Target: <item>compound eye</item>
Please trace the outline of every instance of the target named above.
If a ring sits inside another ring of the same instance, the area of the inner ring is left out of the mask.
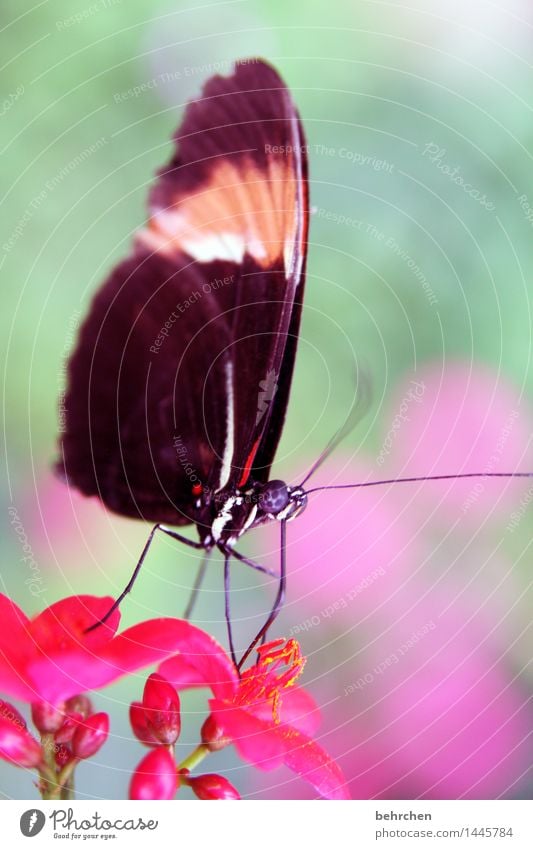
[[[278,480],[267,482],[259,496],[259,505],[264,512],[275,515],[284,510],[289,503],[290,498],[287,486],[284,481]]]

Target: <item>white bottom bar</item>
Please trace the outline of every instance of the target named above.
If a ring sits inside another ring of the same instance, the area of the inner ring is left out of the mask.
[[[429,847],[502,847],[526,849],[533,847],[533,804],[529,801],[438,801],[423,802],[397,801],[384,802],[362,801],[346,802],[250,801],[210,806],[208,815],[201,803],[193,801],[156,802],[105,801],[75,801],[70,803],[38,802],[34,803],[8,800],[1,803],[2,845],[8,847],[28,846],[43,847],[63,845],[67,842],[88,845],[180,847],[211,847],[221,849],[280,849],[293,846],[309,849],[354,849],[402,847],[425,849]],[[27,843],[34,836],[35,844]]]

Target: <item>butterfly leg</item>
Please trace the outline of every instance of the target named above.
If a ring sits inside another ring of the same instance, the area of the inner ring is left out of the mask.
[[[236,667],[240,670],[247,659],[258,643],[266,638],[269,629],[279,614],[285,600],[286,588],[286,521],[281,521],[280,569],[278,591],[272,608],[267,620],[250,644]]]
[[[203,549],[205,550],[206,546],[202,543],[191,540],[184,536],[160,524],[156,524],[152,530],[151,537],[152,537],[156,530],[161,530],[165,534],[178,541],[188,546],[198,550]]]
[[[224,553],[229,552],[238,560],[243,563],[254,569],[270,576],[271,577],[279,578],[279,574],[265,567],[246,557],[232,548],[223,548]]]
[[[225,557],[224,576],[225,602],[225,613],[230,651],[235,667],[237,663],[234,645],[230,611],[230,563],[231,557],[235,557],[238,561],[243,563],[256,570],[273,577],[279,578],[278,574],[239,553],[229,546],[225,544],[219,544],[219,548]]]
[[[208,563],[211,552],[211,549],[206,549],[196,576],[196,580],[190,594],[188,602],[185,611],[183,615],[183,619],[188,620],[190,619],[195,605],[205,576]]]
[[[230,651],[234,665],[237,667],[237,662],[233,639],[233,633],[231,620],[230,599],[230,563],[232,554],[230,550],[226,550],[224,556],[225,556],[224,569],[224,582],[225,604],[225,616],[227,628]]]
[[[131,590],[138,576],[149,549],[153,541],[156,531],[160,530],[166,534],[179,541],[196,549],[205,548],[202,544],[190,540],[185,537],[170,530],[159,524],[155,524],[152,529],[147,540],[140,557],[126,586],[103,617],[97,622],[86,629],[85,634],[92,631],[106,622],[112,614],[119,606],[124,598]]]

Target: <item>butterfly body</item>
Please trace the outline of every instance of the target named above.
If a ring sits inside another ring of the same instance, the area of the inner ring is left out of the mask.
[[[202,545],[207,549],[218,546],[223,550],[227,548],[232,549],[240,537],[248,530],[271,521],[290,521],[300,514],[307,505],[307,494],[299,487],[292,487],[279,480],[272,480],[265,483],[249,482],[245,490],[231,488],[215,493],[206,492],[203,488],[194,504],[194,514],[191,520],[198,528]]]

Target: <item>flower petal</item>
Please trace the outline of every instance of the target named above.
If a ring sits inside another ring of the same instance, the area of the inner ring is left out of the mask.
[[[101,620],[109,611],[114,601],[111,597],[99,597],[84,595],[67,597],[53,604],[32,620],[29,629],[36,648],[40,648],[45,655],[56,652],[60,646],[62,651],[82,648],[95,652],[111,640],[117,629],[120,619],[120,612],[116,609],[106,622],[88,633],[87,628]]]
[[[279,714],[282,721],[285,725],[289,725],[310,736],[315,734],[321,723],[320,711],[313,697],[302,688],[294,686],[289,689],[281,692],[279,702]],[[246,710],[258,718],[267,722],[272,721],[272,703],[270,699],[253,705],[247,705]]]
[[[232,698],[237,689],[239,679],[234,666],[224,649],[211,636],[191,624],[187,639],[180,649],[183,653],[164,661],[158,668],[158,672],[174,685],[179,690],[194,686],[202,686],[209,687],[217,698],[224,699]]]
[[[29,702],[44,701],[54,705],[89,688],[86,680],[89,667],[96,661],[101,650],[111,639],[119,622],[120,614],[116,610],[107,622],[89,633],[85,630],[108,613],[113,601],[111,597],[74,596],[62,600],[52,605],[31,621],[8,600],[3,600],[3,607],[13,628],[9,643],[0,655],[0,685],[3,690]]]
[[[3,594],[0,594],[0,621],[2,625],[0,632],[0,690],[27,701],[30,694],[19,671],[24,663],[24,658],[33,650],[33,644],[28,635],[29,619],[24,613],[13,601]]]
[[[285,742],[275,733],[275,726],[272,719],[268,722],[258,718],[242,708],[233,706],[223,701],[212,699],[209,703],[214,719],[225,735],[231,738],[237,750],[242,758],[252,763],[258,768],[264,770],[275,769],[283,764],[286,748]]]
[[[349,799],[350,795],[341,769],[319,745],[296,729],[284,724],[269,723],[260,719],[241,708],[233,707],[216,700],[209,701],[214,718],[227,736],[231,737],[234,744],[241,757],[263,770],[271,770],[284,764],[303,779],[312,785],[322,797],[330,799]]]
[[[315,788],[321,797],[328,799],[341,800],[346,800],[351,798],[344,775],[336,762],[314,741],[292,728],[280,726],[276,730],[278,737],[285,741],[286,751],[284,762],[286,766]]]
[[[19,636],[20,632],[24,633],[29,622],[30,621],[24,612],[10,599],[5,595],[0,592],[0,617],[3,627],[0,633],[0,649],[6,646],[12,646],[13,636]]]
[[[55,704],[81,692],[100,688],[127,674],[163,660],[176,652],[182,651],[205,672],[207,678],[212,681],[218,692],[231,696],[237,687],[237,674],[225,652],[214,639],[186,621],[170,618],[159,618],[135,625],[97,648],[81,645],[75,650],[68,650],[74,640],[67,641],[67,648],[58,652],[58,645],[45,657],[41,656],[29,664],[26,673],[31,701],[42,699]],[[105,609],[109,610],[109,599],[105,599]],[[170,676],[162,672],[168,681]],[[181,666],[181,656],[177,666]]]

